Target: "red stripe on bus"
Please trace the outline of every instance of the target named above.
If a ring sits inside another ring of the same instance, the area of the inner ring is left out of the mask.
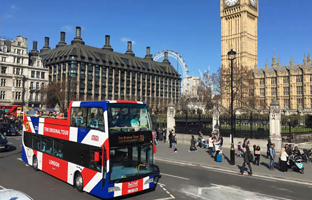
[[[66,126],[68,125],[69,127],[69,121],[68,119],[66,120],[57,119],[45,118],[45,124],[54,124]]]
[[[93,170],[86,168],[84,168],[81,172],[81,174],[83,178],[83,187],[85,187],[96,174],[97,172]]]
[[[122,100],[118,100],[115,102],[120,103],[132,103],[137,104],[137,101],[132,101]]]
[[[42,171],[43,171],[64,181],[64,182],[68,182],[67,181],[68,175],[67,177],[68,169],[68,162],[58,158],[51,156],[47,154],[43,153],[42,156]]]

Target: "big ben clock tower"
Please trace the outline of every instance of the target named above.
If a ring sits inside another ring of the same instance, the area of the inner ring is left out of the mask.
[[[230,66],[230,62],[227,58],[227,53],[232,49],[237,52],[235,63],[235,66],[243,66],[252,69],[257,65],[257,32],[258,10],[258,0],[220,0],[221,32],[221,66],[222,68]]]

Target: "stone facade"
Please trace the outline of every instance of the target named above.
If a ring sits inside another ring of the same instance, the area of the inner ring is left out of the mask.
[[[242,66],[249,67],[251,70],[257,63],[258,56],[257,51],[257,44],[258,40],[257,33],[258,11],[258,0],[256,1],[256,5],[253,6],[249,0],[238,0],[237,3],[232,6],[227,5],[226,0],[220,0],[220,6],[221,28],[221,67],[227,67],[230,65],[230,61],[228,60],[227,53],[232,49],[237,52],[236,59],[236,66]]]
[[[232,1],[229,3],[225,0],[220,0],[221,33],[221,69],[228,69],[231,63],[228,59],[227,53],[232,49],[237,53],[234,62],[234,66],[242,66],[247,68],[252,69],[257,66],[258,60],[258,56],[257,52],[258,46],[257,28],[258,22],[258,0],[254,1],[257,3],[253,4],[251,0],[242,0]],[[231,93],[226,88],[222,88],[221,91],[222,98],[221,100],[224,107],[228,108],[230,104],[230,98],[228,94]]]
[[[15,40],[0,39],[0,66],[1,70],[0,75],[0,104],[4,105],[7,104],[22,105],[26,107],[41,106],[41,101],[39,92],[41,87],[47,84],[48,73],[47,75],[48,70],[42,66],[41,58],[37,56],[33,56],[32,58],[34,62],[30,63],[29,56],[27,52],[27,39],[20,36],[17,36]],[[33,90],[37,85],[39,86]]]
[[[260,97],[261,101],[265,102],[266,108],[264,109],[268,109],[268,105],[275,99],[279,102],[281,109],[291,112],[294,110],[304,111],[311,110],[312,106],[312,66],[311,57],[309,53],[307,59],[304,55],[303,64],[294,64],[292,59],[290,60],[290,64],[282,67],[280,61],[276,62],[276,58],[274,54],[271,67],[267,61],[265,68],[258,69],[254,69],[255,87],[255,95]]]

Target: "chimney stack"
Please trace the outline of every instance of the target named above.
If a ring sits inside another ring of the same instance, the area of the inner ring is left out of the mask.
[[[66,46],[67,45],[65,41],[65,32],[61,32],[60,35],[60,41],[56,46],[56,48],[63,46]]]
[[[36,51],[37,51],[37,41],[33,41],[33,50]]]
[[[39,53],[37,49],[37,41],[33,41],[33,48],[29,53],[29,57],[32,58],[32,57],[40,55],[39,54]],[[31,65],[31,59],[29,61]]]
[[[81,37],[81,27],[77,26],[76,29],[76,38],[75,36],[74,40],[71,41],[71,44],[80,43],[78,44],[83,44],[84,45],[85,44]]]
[[[150,47],[146,47],[146,54],[145,59],[153,60],[152,55],[150,53]]]
[[[39,51],[42,52],[46,51],[50,49],[49,44],[49,37],[45,37],[45,43],[44,47]]]
[[[103,49],[110,50],[108,51],[113,51],[113,49],[110,44],[110,35],[105,35],[105,45],[101,48]]]
[[[166,50],[164,53],[164,59],[162,63],[169,64],[170,65],[171,64],[169,60],[168,59],[168,53]]]
[[[132,43],[133,42],[129,41],[127,43],[127,50],[125,54],[132,56],[136,56],[135,55],[132,50]]]

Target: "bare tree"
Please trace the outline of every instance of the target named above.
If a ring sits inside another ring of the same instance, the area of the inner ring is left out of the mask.
[[[47,105],[47,107],[53,107],[57,104],[59,104],[61,107],[63,112],[65,109],[65,99],[67,98],[66,96],[65,89],[65,85],[60,83],[50,82],[46,87],[42,88],[41,89],[40,93],[43,98],[43,104]]]
[[[254,79],[253,72],[247,67],[242,66],[238,67],[233,67],[233,90],[234,104],[234,108],[239,109],[247,110],[254,109],[258,109],[260,105],[263,105],[260,101],[260,97],[256,96],[254,90],[255,89],[254,84]],[[216,86],[215,91],[221,95],[221,105],[226,110],[230,109],[229,108],[231,97],[231,67],[224,67],[219,69],[217,73],[213,75],[214,82]]]

